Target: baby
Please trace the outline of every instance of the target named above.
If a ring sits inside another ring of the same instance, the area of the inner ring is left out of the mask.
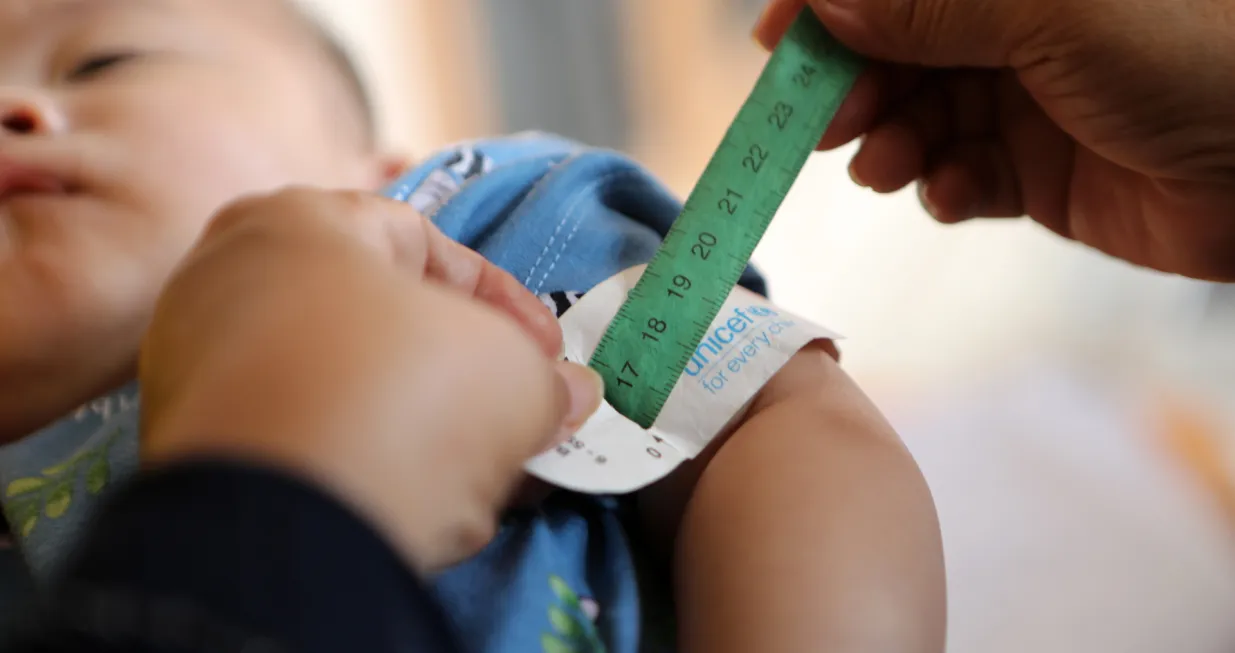
[[[0,350],[0,468],[4,513],[35,591],[55,577],[101,494],[135,469],[139,391],[134,380],[138,344],[161,286],[214,212],[241,196],[292,184],[376,190],[394,181],[405,166],[378,150],[365,92],[343,53],[320,28],[280,0],[53,0],[5,5],[0,23]],[[511,509],[496,539],[480,554],[433,579],[435,591],[470,651],[633,652],[654,644],[659,623],[674,628],[683,651],[818,650],[836,644],[915,651],[941,649],[943,604],[939,538],[930,496],[910,456],[836,364],[829,343],[815,343],[796,355],[756,398],[742,424],[674,476],[631,497],[592,497],[559,491],[533,509]],[[681,205],[637,165],[613,153],[588,149],[554,137],[529,134],[462,146],[429,158],[398,178],[411,201],[448,235],[484,254],[540,295],[562,299],[650,258]],[[0,587],[11,593],[27,587],[22,578],[0,578]],[[748,270],[742,284],[763,293],[761,278]]]

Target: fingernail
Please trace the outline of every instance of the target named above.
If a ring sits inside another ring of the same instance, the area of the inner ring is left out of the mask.
[[[926,212],[936,219],[940,219],[940,215],[938,209],[930,200],[927,195],[927,184],[920,182],[917,185],[917,195],[920,203]]]
[[[559,345],[555,361],[564,361],[566,358],[566,348],[567,350],[565,333],[561,326],[560,322],[554,319],[555,323],[554,328],[556,328],[559,334]]]
[[[792,0],[769,0],[765,5],[751,32],[751,37],[754,42],[762,48],[769,51],[775,46],[774,39],[778,36],[771,33],[773,26],[771,20],[780,6]]]
[[[569,393],[569,408],[563,422],[562,431],[559,435],[564,439],[583,425],[598,409],[603,399],[604,391],[603,379],[596,371],[584,365],[566,362],[560,362],[557,367],[558,372],[564,381]]]
[[[861,180],[856,171],[855,162],[851,162],[848,167],[848,174],[854,184],[867,189],[869,186]]]

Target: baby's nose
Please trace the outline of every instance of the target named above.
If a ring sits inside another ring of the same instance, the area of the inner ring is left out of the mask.
[[[50,134],[57,133],[63,130],[65,121],[62,113],[49,98],[43,97],[35,91],[11,88],[0,88],[0,124],[3,128],[2,136],[12,136]]]

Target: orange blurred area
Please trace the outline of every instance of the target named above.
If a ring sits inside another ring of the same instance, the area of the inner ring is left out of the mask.
[[[853,185],[845,171],[853,145],[812,159],[755,255],[779,304],[843,333],[844,364],[889,415],[919,458],[940,503],[950,567],[951,652],[1084,651],[1211,653],[1235,648],[1235,289],[1139,270],[1073,245],[1021,220],[944,227],[931,222],[910,190],[882,197]],[[763,3],[750,0],[307,0],[345,37],[372,83],[387,143],[414,156],[459,139],[535,128],[622,150],[645,164],[683,196],[689,191],[767,58],[747,35]]]

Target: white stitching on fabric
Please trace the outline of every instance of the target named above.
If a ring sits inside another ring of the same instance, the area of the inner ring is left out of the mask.
[[[549,275],[555,268],[558,262],[577,233],[581,225],[584,220],[581,218],[576,220],[574,226],[563,243],[557,254],[539,281],[535,292],[539,292],[544,285]]]
[[[568,211],[562,218],[541,253],[533,264],[529,271],[528,276],[523,280],[523,286],[528,287],[536,270],[552,246],[557,236],[564,226],[570,215]]]
[[[535,274],[535,271],[544,257],[548,252],[558,234],[567,221],[574,215],[578,207],[583,201],[594,189],[615,177],[619,173],[611,173],[603,175],[577,191],[569,206],[564,210],[562,219],[542,254],[537,260],[528,276],[528,283]],[[550,271],[554,267],[564,251],[565,247],[578,231],[583,218],[577,218],[567,240],[563,242],[562,247],[554,258],[553,263],[550,267]],[[547,278],[549,271],[545,272],[535,289],[531,289],[534,294],[539,292]]]
[[[621,170],[604,174],[579,190],[567,209],[545,248],[529,270],[523,285],[534,293],[538,293],[573,239],[584,221],[582,216],[575,220],[575,225],[561,245],[551,264],[541,277],[534,290],[529,286],[540,265],[552,247],[565,224],[574,214],[581,203],[595,188],[611,182],[615,190],[621,190],[635,185],[631,181],[640,181],[645,177],[641,171]],[[613,183],[614,179],[623,179],[618,183]]]

